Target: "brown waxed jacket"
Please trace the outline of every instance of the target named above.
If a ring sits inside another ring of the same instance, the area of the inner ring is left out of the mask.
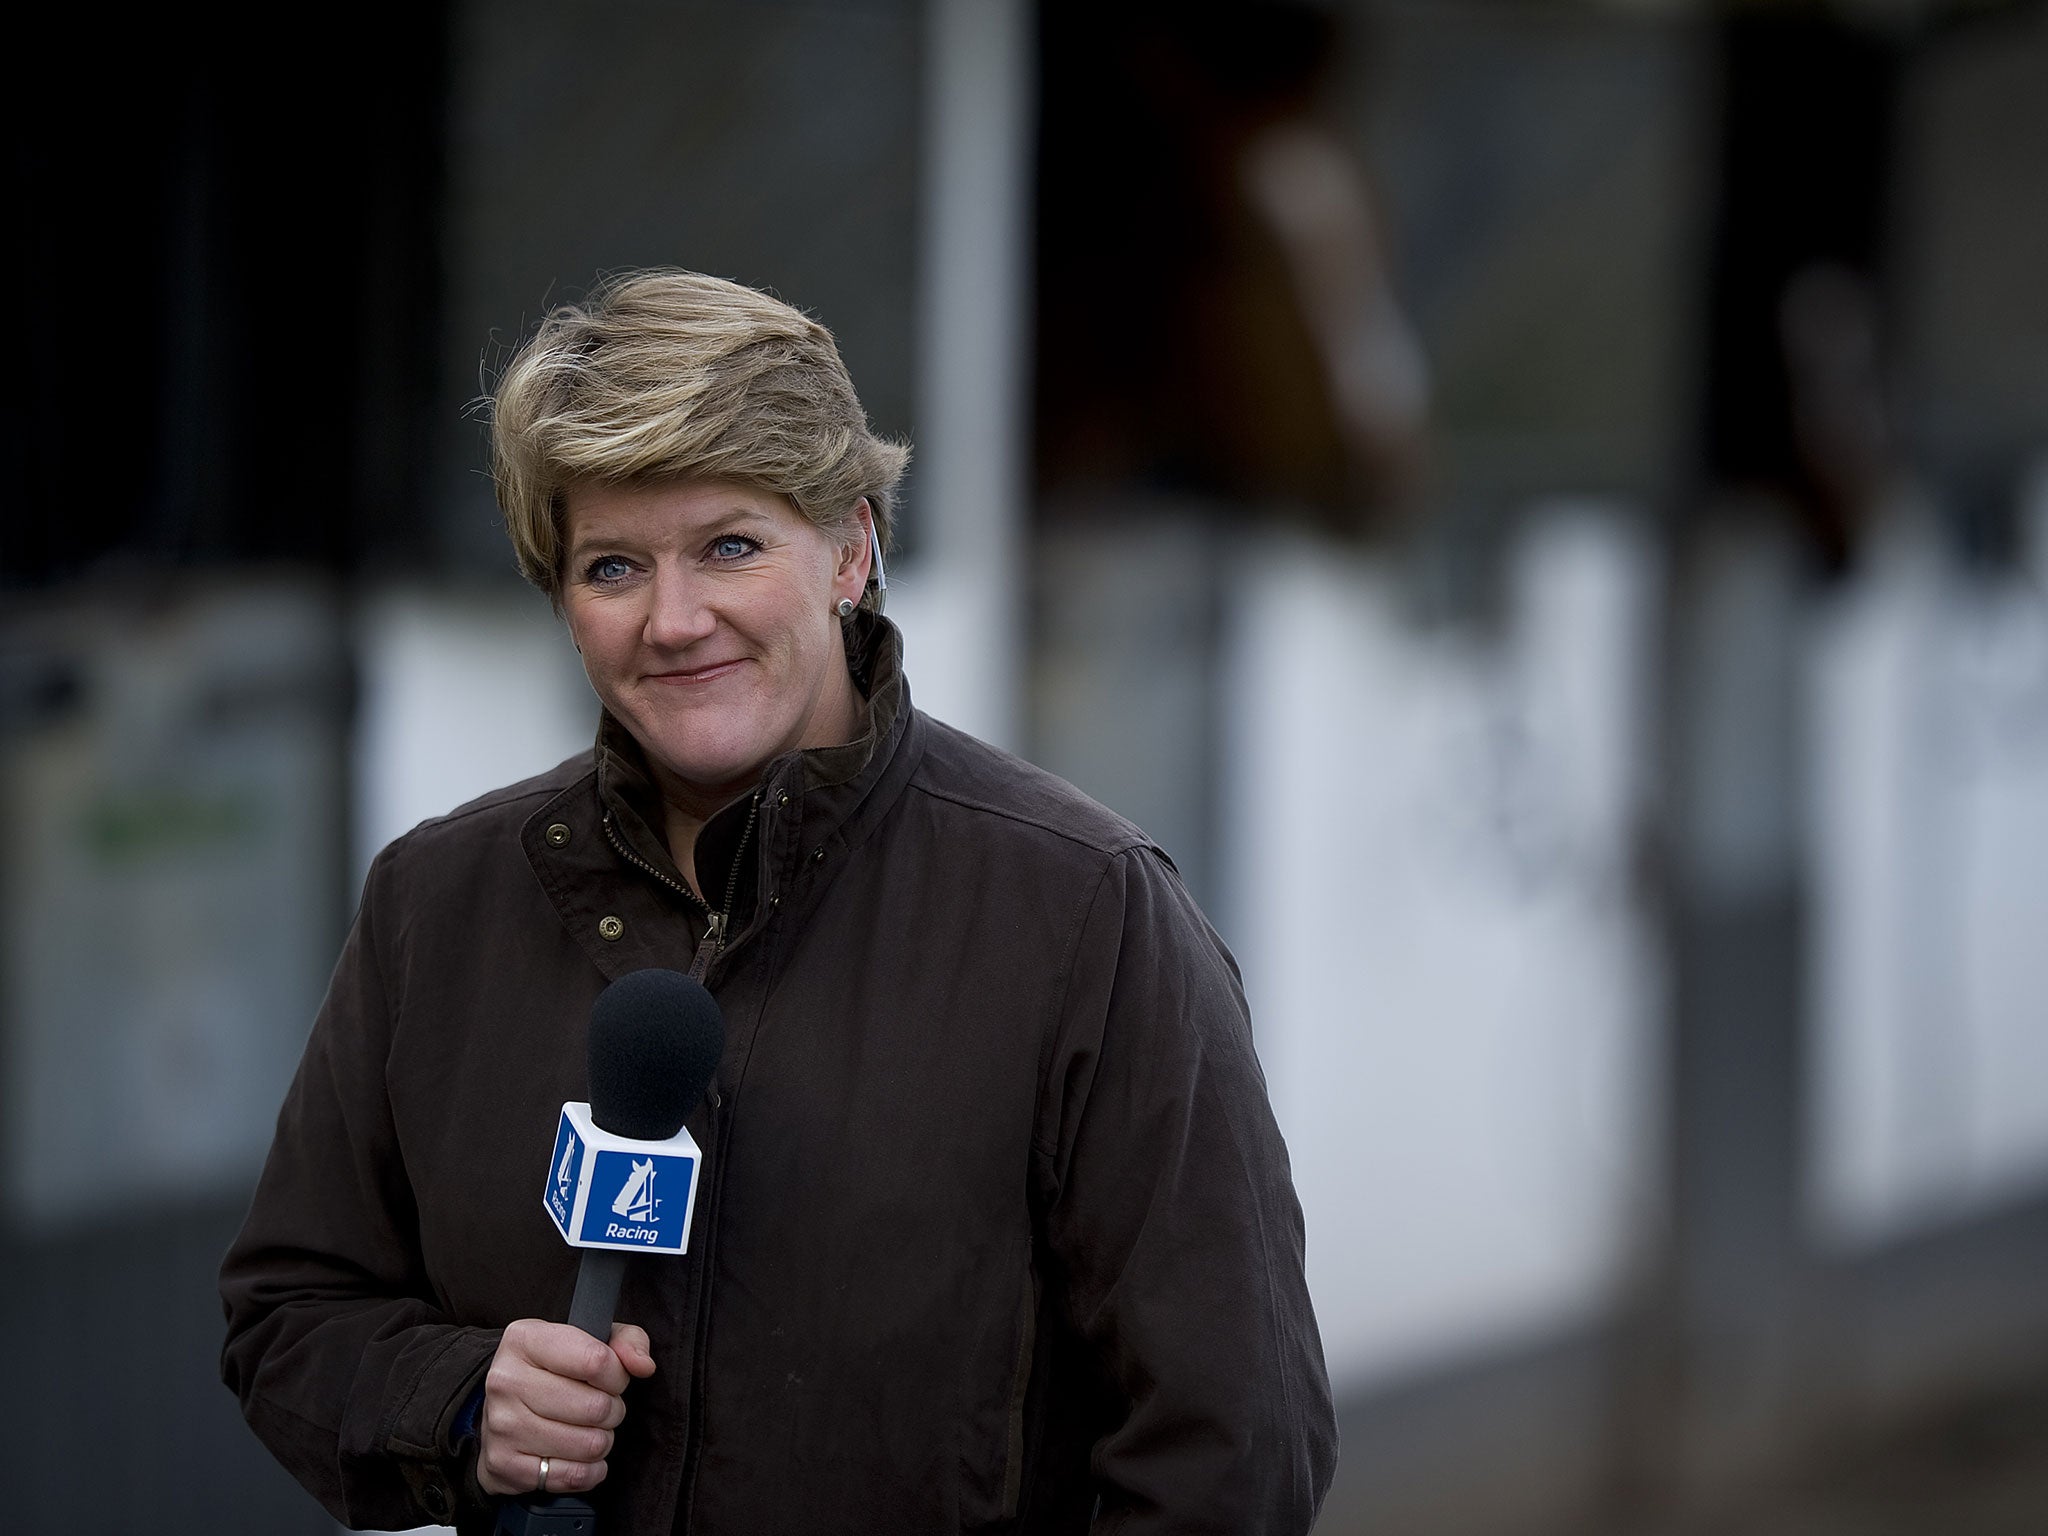
[[[604,1536],[829,1532],[1306,1532],[1332,1475],[1335,1430],[1319,1339],[1304,1286],[1302,1222],[1256,1060],[1236,968],[1166,860],[1138,831],[1066,785],[911,709],[893,627],[867,621],[870,733],[861,744],[777,758],[754,796],[715,817],[699,844],[699,870],[731,866],[722,943],[652,829],[661,824],[632,743],[608,721],[596,751],[423,825],[380,854],[294,1084],[248,1219],[222,1270],[229,1329],[222,1370],[256,1432],[330,1511],[357,1527],[492,1523],[455,1421],[510,1320],[565,1317],[577,1266],[541,1207],[560,1104],[585,1097],[584,1038],[590,1005],[609,980],[649,965],[687,969],[703,945],[728,1036],[713,1092],[687,1122],[707,1158],[687,1255],[630,1265],[617,1315],[648,1330],[658,1373],[633,1384],[597,1504]]]

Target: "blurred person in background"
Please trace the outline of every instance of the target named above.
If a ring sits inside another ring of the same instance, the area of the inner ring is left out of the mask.
[[[899,632],[881,616],[881,563],[906,449],[875,438],[825,328],[750,288],[666,270],[623,277],[544,321],[501,379],[493,426],[496,488],[521,568],[561,612],[603,707],[594,750],[414,829],[378,856],[222,1282],[229,1324],[223,1371],[259,1436],[324,1505],[352,1526],[489,1528],[495,1498],[589,1491],[608,1534],[782,1530],[1306,1532],[1332,1475],[1335,1430],[1320,1343],[1302,1278],[1303,1229],[1233,962],[1157,846],[1064,783],[919,713],[909,701]],[[630,1269],[609,1347],[564,1323],[576,1265],[540,1208],[559,1105],[584,1096],[584,1021],[608,981],[644,967],[690,968],[721,1002],[728,1038],[712,1092],[687,1122],[707,1161],[689,1257]]]
[[[1036,311],[1036,472],[1056,515],[1098,523],[1117,505],[1159,495],[1211,499],[1228,525],[1282,515],[1347,539],[1396,537],[1420,519],[1428,489],[1428,364],[1395,291],[1386,223],[1368,167],[1329,118],[1330,80],[1345,52],[1340,20],[1321,6],[1288,0],[1239,0],[1203,7],[1048,5],[1043,45],[1058,104],[1045,132],[1037,243],[1043,298]]]

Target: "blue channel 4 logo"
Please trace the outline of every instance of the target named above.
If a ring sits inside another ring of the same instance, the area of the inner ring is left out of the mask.
[[[564,1114],[561,1118],[551,1167],[552,1171],[546,1199],[548,1208],[559,1229],[565,1233],[570,1229],[578,1181],[586,1151],[585,1145],[574,1129],[568,1116]]]
[[[691,1159],[602,1149],[595,1154],[590,1193],[579,1237],[585,1241],[638,1244],[653,1250],[682,1251],[694,1163]]]

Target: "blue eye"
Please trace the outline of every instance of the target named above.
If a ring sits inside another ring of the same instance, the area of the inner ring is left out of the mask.
[[[760,549],[757,541],[740,535],[730,534],[714,539],[710,551],[713,558],[722,561],[734,561],[743,559]]]
[[[622,557],[614,555],[602,555],[592,560],[586,568],[585,576],[592,584],[601,586],[616,583],[625,579],[631,572],[631,564]]]

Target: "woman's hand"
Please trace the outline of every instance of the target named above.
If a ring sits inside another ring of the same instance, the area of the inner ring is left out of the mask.
[[[622,1395],[632,1377],[649,1377],[655,1369],[646,1332],[635,1325],[614,1323],[608,1345],[567,1324],[522,1319],[507,1326],[488,1370],[478,1423],[479,1445],[478,1478],[483,1489],[497,1495],[519,1495],[541,1490],[541,1459],[548,1459],[546,1493],[577,1493],[591,1488],[604,1479],[614,1430],[626,1414]]]

